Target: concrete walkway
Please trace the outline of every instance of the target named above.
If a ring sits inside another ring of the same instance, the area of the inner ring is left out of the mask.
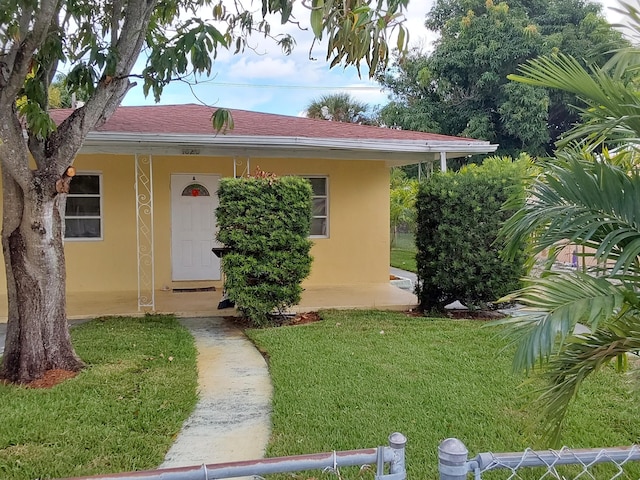
[[[415,273],[397,268],[393,267],[390,267],[390,274],[396,276],[410,279],[414,286],[417,282],[417,276]]]
[[[258,459],[263,457],[270,434],[270,420],[272,389],[267,365],[263,357],[241,331],[219,317],[185,318],[179,320],[194,336],[198,352],[198,379],[199,401],[193,413],[186,421],[160,468],[166,468]],[[6,329],[6,323],[0,323],[0,355],[3,351]]]
[[[194,336],[198,350],[199,390],[200,398],[195,410],[186,422],[160,468],[167,468],[263,458],[270,433],[270,422],[272,387],[266,363],[262,356],[244,334],[220,317],[179,319],[181,323],[187,327]]]

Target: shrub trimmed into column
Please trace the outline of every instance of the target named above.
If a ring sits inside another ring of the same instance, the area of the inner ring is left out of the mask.
[[[521,278],[524,274],[524,253],[512,261],[504,261],[500,255],[503,246],[496,241],[501,226],[520,206],[514,204],[505,209],[504,204],[510,198],[524,199],[524,188],[523,181],[529,158],[525,155],[514,163],[510,158],[488,158],[482,166],[471,165],[463,167],[459,172],[436,173],[427,181],[421,184],[417,199],[418,218],[416,240],[419,287],[417,292],[422,310],[441,310],[446,304],[458,300],[470,307],[480,307],[501,297],[519,288]]]
[[[223,178],[218,192],[220,204],[217,210],[218,240],[231,250],[223,259],[223,268],[226,276],[225,287],[229,297],[241,312],[257,326],[263,326],[274,320],[273,312],[280,314],[300,301],[302,291],[301,282],[310,272],[312,258],[309,254],[312,243],[309,239],[311,220],[311,203],[312,191],[309,182],[299,177],[288,177],[276,178],[272,175],[264,175],[259,178]]]

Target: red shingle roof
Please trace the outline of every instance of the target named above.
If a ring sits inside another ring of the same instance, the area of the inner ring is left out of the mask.
[[[470,139],[437,134],[400,130],[321,120],[230,109],[236,127],[227,134],[237,136],[263,136],[377,140],[474,141]],[[127,106],[120,106],[108,121],[96,131],[105,132],[155,134],[169,134],[216,135],[210,120],[215,108],[194,104],[181,105]],[[51,110],[51,117],[59,123],[71,113],[71,109]]]

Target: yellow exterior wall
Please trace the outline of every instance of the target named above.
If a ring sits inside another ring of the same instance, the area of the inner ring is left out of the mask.
[[[304,285],[348,285],[386,283],[389,277],[389,171],[383,162],[365,161],[345,161],[313,159],[251,159],[252,173],[258,164],[262,170],[282,175],[326,175],[328,179],[329,197],[329,238],[314,238],[312,272]],[[72,292],[137,290],[135,186],[134,155],[80,155],[75,162],[78,173],[102,173],[103,239],[94,241],[66,241],[65,246],[67,265],[67,291]],[[171,210],[170,183],[171,173],[233,175],[233,158],[153,156],[153,166],[155,253],[155,280],[157,289],[180,286],[171,280]],[[5,280],[3,276],[0,285],[5,290]],[[219,286],[221,282],[208,282]]]

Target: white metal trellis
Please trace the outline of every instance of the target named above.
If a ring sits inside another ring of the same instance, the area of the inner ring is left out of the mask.
[[[155,311],[155,292],[154,227],[153,220],[154,216],[153,203],[153,168],[152,155],[135,155],[135,179],[136,213],[137,260],[138,282],[138,311],[147,306]]]
[[[245,176],[250,176],[250,158],[246,157],[245,161],[239,160],[235,157],[233,159],[233,166],[234,178],[240,178]],[[243,168],[239,175],[238,174],[238,168]]]

